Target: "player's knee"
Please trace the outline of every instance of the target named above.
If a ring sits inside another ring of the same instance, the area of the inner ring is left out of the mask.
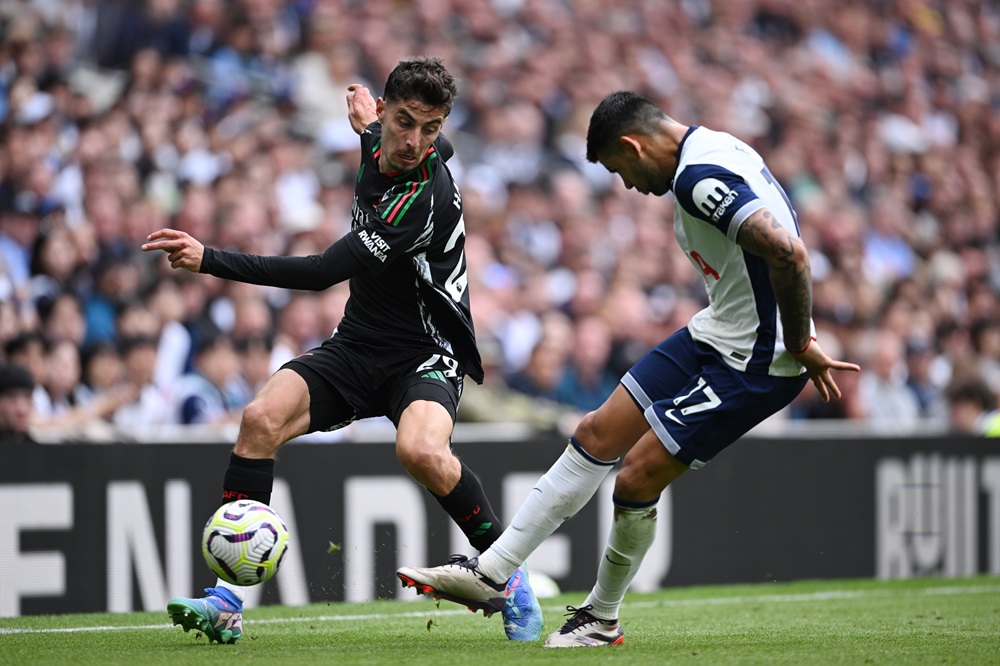
[[[589,412],[582,418],[575,429],[573,436],[581,445],[586,446],[587,442],[596,441],[599,437],[598,428],[595,416],[595,412]]]
[[[597,412],[590,412],[581,419],[575,430],[573,437],[582,448],[589,454],[600,460],[611,459],[618,456],[608,452],[608,444],[613,441],[613,433],[609,432],[607,428],[603,426]]]
[[[615,480],[614,493],[615,498],[629,502],[644,503],[655,500],[663,490],[662,483],[659,477],[640,465],[624,465]]]
[[[433,473],[451,455],[447,446],[442,446],[426,437],[417,437],[398,440],[396,450],[397,458],[403,467],[415,478],[425,478]]]
[[[245,407],[242,417],[239,436],[236,444],[235,451],[238,455],[246,457],[258,457],[272,453],[281,443],[281,431],[282,425],[275,416],[273,410],[267,406],[266,401],[254,400]]]
[[[413,442],[397,444],[396,454],[400,463],[408,472],[413,473],[433,468],[437,457],[436,453],[429,447]]]

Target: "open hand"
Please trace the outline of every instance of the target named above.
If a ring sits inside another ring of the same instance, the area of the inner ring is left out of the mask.
[[[803,352],[798,354],[793,354],[794,358],[806,368],[813,383],[819,392],[824,402],[829,402],[832,396],[840,398],[841,392],[832,375],[832,370],[839,370],[855,372],[860,372],[861,368],[855,364],[832,359],[824,352],[816,341],[812,340]]]
[[[152,251],[161,250],[168,253],[168,259],[172,268],[182,268],[196,273],[200,271],[201,266],[204,255],[204,245],[185,232],[172,229],[162,229],[149,235],[146,243],[141,246],[142,251]]]

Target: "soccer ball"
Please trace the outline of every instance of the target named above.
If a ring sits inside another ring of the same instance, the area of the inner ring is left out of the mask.
[[[553,598],[560,595],[561,591],[559,585],[549,576],[537,570],[530,571],[530,585],[537,598]]]
[[[220,578],[230,583],[242,586],[255,585],[266,581],[275,575],[288,549],[288,532],[284,522],[275,511],[263,503],[251,500],[238,500],[221,506],[208,521],[203,532],[202,551],[209,568]]]

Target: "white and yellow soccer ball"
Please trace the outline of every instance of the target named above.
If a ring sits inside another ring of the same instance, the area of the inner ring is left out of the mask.
[[[284,522],[275,511],[263,503],[251,500],[237,500],[221,506],[208,521],[204,529],[202,541],[202,551],[209,568],[221,579],[240,586],[256,585],[266,581],[276,574],[288,549],[289,535]]]

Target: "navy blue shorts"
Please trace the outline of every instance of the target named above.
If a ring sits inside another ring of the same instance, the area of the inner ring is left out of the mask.
[[[687,328],[683,328],[662,342],[638,361],[622,379],[622,383],[640,408],[656,434],[673,456],[693,469],[702,467],[721,451],[755,426],[790,403],[801,391],[808,381],[808,373],[791,378],[743,373],[729,366],[718,352],[708,345],[693,340]]]

